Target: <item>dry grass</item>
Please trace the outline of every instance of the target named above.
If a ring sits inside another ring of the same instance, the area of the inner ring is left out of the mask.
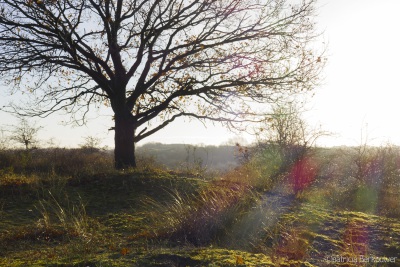
[[[249,210],[258,198],[251,188],[245,185],[228,181],[217,181],[211,182],[196,192],[186,194],[178,190],[168,190],[171,200],[167,202],[160,202],[153,199],[147,198],[144,203],[148,209],[153,210],[152,219],[159,230],[155,233],[157,237],[168,238],[177,242],[196,245],[203,245],[218,244],[225,236],[230,234],[231,227],[236,222]]]

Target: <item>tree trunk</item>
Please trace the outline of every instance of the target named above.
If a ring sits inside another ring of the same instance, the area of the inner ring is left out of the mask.
[[[135,149],[134,137],[135,131],[135,126],[132,118],[130,114],[127,116],[119,116],[115,115],[115,148],[114,152],[115,168],[118,169],[122,169],[131,167],[136,168]]]

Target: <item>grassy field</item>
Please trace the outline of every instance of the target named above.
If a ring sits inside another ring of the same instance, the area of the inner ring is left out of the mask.
[[[116,171],[112,169],[112,158],[106,152],[96,151],[54,149],[30,151],[0,151],[0,266],[400,266],[400,225],[399,176],[400,163],[397,148],[384,150],[373,150],[361,155],[356,151],[320,150],[290,164],[272,150],[263,150],[242,161],[240,166],[229,171],[211,174],[169,169],[149,159],[141,159],[137,170]]]

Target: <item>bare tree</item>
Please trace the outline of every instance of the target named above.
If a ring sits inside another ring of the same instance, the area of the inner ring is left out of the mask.
[[[256,148],[262,152],[259,154],[263,155],[266,149],[277,158],[280,159],[278,171],[273,174],[273,179],[278,178],[283,173],[285,178],[289,178],[295,194],[301,193],[306,188],[315,180],[317,173],[317,167],[312,158],[313,154],[316,150],[313,149],[316,141],[319,137],[330,134],[320,129],[314,129],[309,126],[303,117],[302,105],[295,102],[273,104],[272,112],[268,117],[267,123],[261,130],[262,137],[264,141]]]
[[[294,103],[290,103],[282,105],[275,105],[272,110],[272,114],[268,118],[269,123],[268,136],[268,140],[277,144],[282,147],[293,145],[300,146],[305,146],[309,141],[307,136],[306,138],[306,125],[305,121],[301,117],[301,112],[298,106]]]
[[[135,143],[155,133],[179,117],[186,116],[225,123],[228,127],[236,127],[244,122],[260,121],[264,112],[260,104],[270,103],[285,95],[312,89],[318,81],[318,75],[324,63],[321,53],[314,51],[316,36],[313,19],[316,0],[301,0],[296,5],[284,0],[115,0],[1,0],[0,5],[0,74],[10,87],[31,93],[28,105],[24,103],[10,105],[8,110],[28,115],[45,117],[54,112],[65,110],[77,123],[84,123],[90,107],[104,105],[112,108],[114,114],[115,146],[115,168],[135,166]]]
[[[95,136],[89,135],[85,137],[84,136],[84,140],[83,144],[80,145],[81,148],[89,152],[95,152],[100,150],[101,138]]]
[[[12,140],[24,146],[26,150],[30,149],[37,141],[37,135],[41,127],[36,125],[36,123],[30,123],[24,118],[20,118],[19,121],[18,125],[16,125],[12,126],[11,133],[11,140]]]
[[[274,104],[271,113],[268,117],[267,122],[260,130],[261,136],[260,140],[267,140],[267,144],[277,145],[286,163],[282,165],[289,165],[303,157],[314,145],[317,139],[330,134],[329,132],[319,129],[314,129],[309,126],[302,116],[302,110],[298,103],[292,102],[279,104]]]
[[[7,137],[6,137],[4,129],[0,129],[0,151],[7,149],[8,147]]]

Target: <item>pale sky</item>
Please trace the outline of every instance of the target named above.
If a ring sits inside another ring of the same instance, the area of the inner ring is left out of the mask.
[[[320,27],[325,27],[325,37],[329,41],[328,65],[325,71],[325,85],[316,89],[316,95],[312,102],[314,106],[313,114],[315,121],[320,121],[324,129],[338,133],[336,138],[330,138],[329,143],[337,145],[341,144],[352,145],[360,143],[361,130],[374,144],[380,144],[389,141],[400,145],[400,126],[398,118],[400,111],[399,98],[400,94],[398,69],[400,60],[400,37],[398,33],[398,28],[400,24],[400,1],[394,0],[326,0],[319,2],[322,6],[319,17]]]
[[[400,145],[400,124],[398,118],[400,111],[399,98],[400,94],[397,70],[400,60],[400,37],[399,33],[400,19],[400,0],[322,0],[318,3],[319,9],[317,23],[319,28],[324,31],[323,38],[328,44],[327,58],[328,62],[324,72],[324,84],[315,89],[315,95],[309,103],[310,110],[305,114],[305,118],[311,126],[321,125],[324,130],[332,132],[334,136],[320,140],[319,145],[359,145],[361,132],[368,135],[370,144],[382,144],[389,142]],[[64,118],[54,115],[48,119],[35,120],[45,128],[41,132],[41,139],[46,140],[53,137],[57,145],[70,147],[77,146],[83,142],[83,137],[88,135],[97,137],[102,139],[102,144],[113,148],[113,132],[107,130],[114,125],[110,117],[104,116],[94,119],[86,126],[73,128],[58,124]],[[235,135],[220,127],[209,125],[205,128],[200,122],[177,121],[156,134],[142,141],[142,143],[149,142],[211,144],[218,145],[232,139]],[[11,115],[0,113],[0,127],[13,123]],[[2,89],[0,104],[7,103],[10,99]],[[248,141],[252,141],[250,136],[243,135]]]

